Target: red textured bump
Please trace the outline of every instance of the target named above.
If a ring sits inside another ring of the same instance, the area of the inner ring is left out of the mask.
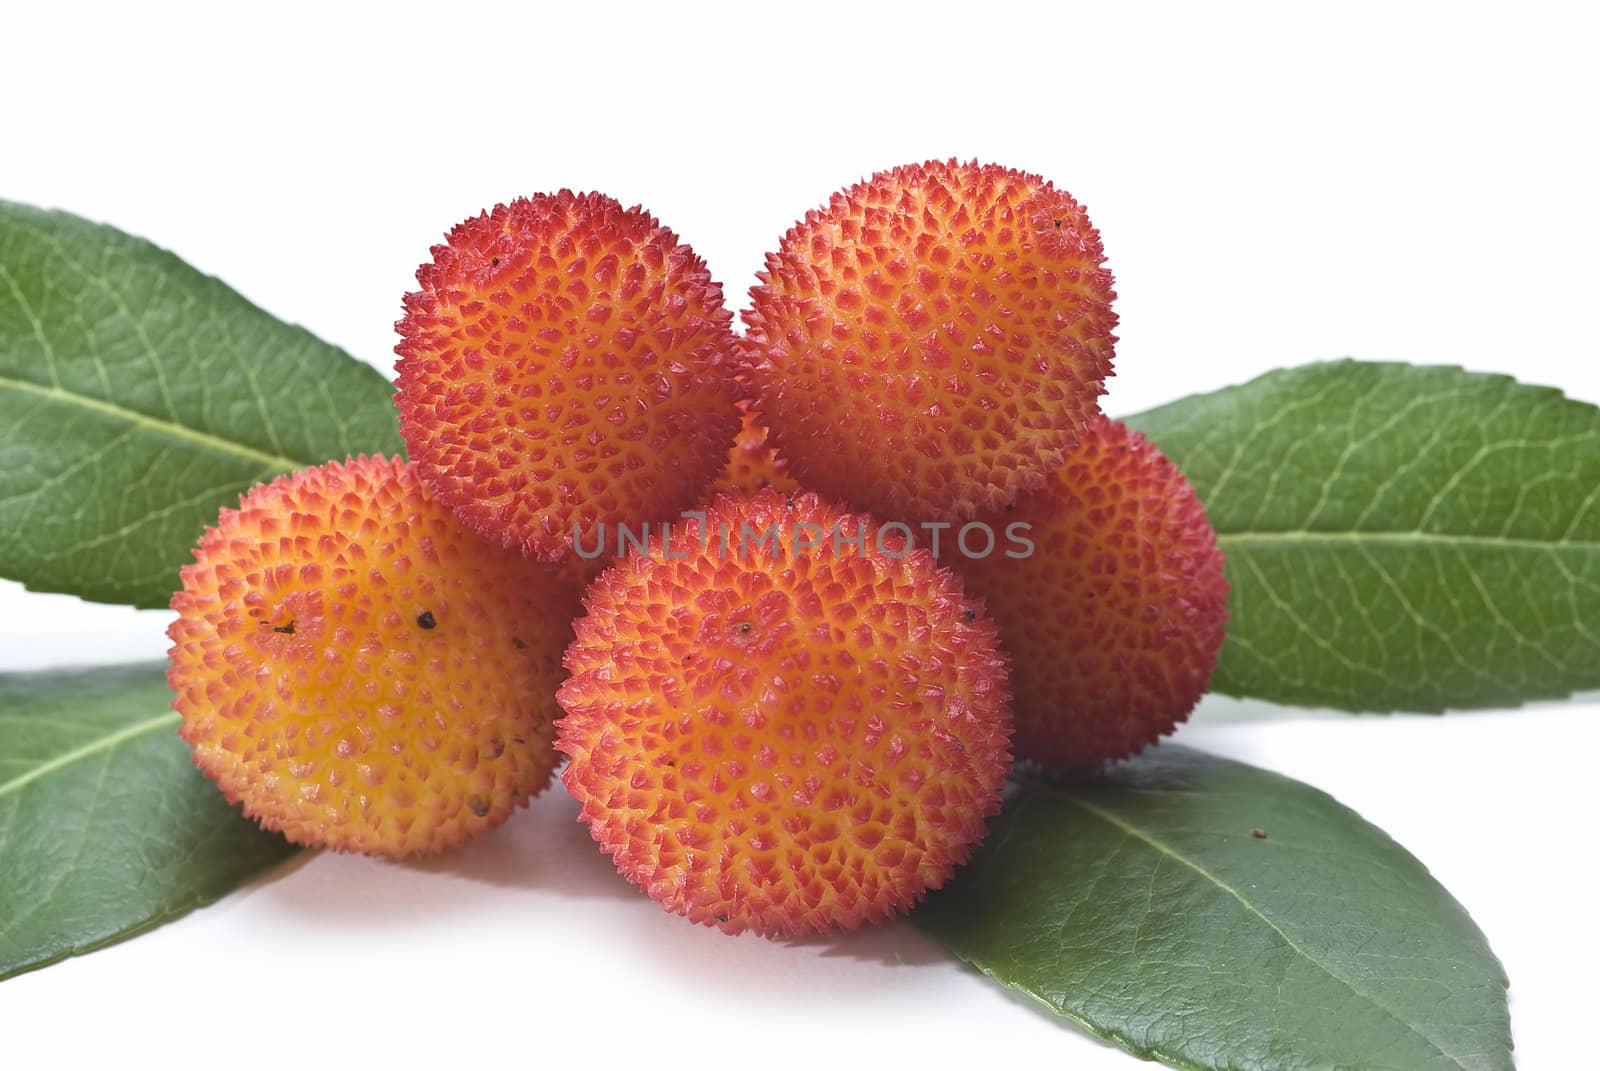
[[[712,483],[707,498],[724,493],[740,495],[753,495],[768,486],[784,494],[798,493],[801,487],[788,473],[783,461],[769,442],[770,434],[757,411],[746,403],[741,402],[742,423],[723,469]]]
[[[404,298],[405,317],[399,321],[397,398],[404,437],[422,480],[476,531],[551,561],[570,554],[574,527],[591,543],[600,526],[670,520],[696,501],[721,466],[738,426],[731,317],[702,260],[647,213],[599,194],[564,191],[503,204],[454,228],[417,273],[419,289]]]
[[[296,843],[394,857],[437,852],[499,823],[548,783],[559,756],[552,747],[562,655],[578,605],[578,592],[547,567],[474,535],[422,487],[411,467],[400,461],[361,457],[297,472],[254,488],[204,533],[173,599],[169,678],[195,764],[250,816]]]
[[[1041,490],[1018,501],[1013,510],[989,518],[994,526],[1029,523],[1033,554],[1015,561],[1000,553],[960,565],[969,592],[984,599],[1012,659],[1017,757],[1060,768],[1089,767],[1138,752],[1184,721],[1208,687],[1224,637],[1228,591],[1223,556],[1201,503],[1179,469],[1150,443],[1124,425],[1099,416]]]
[[[888,519],[953,519],[996,508],[1041,485],[1094,413],[1114,356],[1114,295],[1099,236],[1079,202],[1041,177],[994,165],[949,161],[897,167],[842,191],[787,232],[750,295],[743,372],[793,476],[802,484]]]
[[[592,586],[565,661],[571,675],[558,694],[567,715],[558,723],[558,746],[571,758],[563,777],[594,837],[624,875],[670,910],[732,933],[748,929],[770,936],[852,927],[888,918],[944,882],[980,841],[1010,766],[1006,674],[990,621],[925,550],[894,557],[876,549],[877,525],[806,495],[790,498],[768,489],[751,498],[723,496],[710,505],[707,520],[679,527],[668,547],[625,559]],[[844,537],[865,531],[866,551],[830,540],[836,524]],[[760,538],[774,524],[780,531],[773,542]],[[751,531],[747,553],[738,533]],[[820,531],[822,546],[804,547]]]

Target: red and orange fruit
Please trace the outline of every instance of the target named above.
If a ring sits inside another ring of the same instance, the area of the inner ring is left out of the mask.
[[[254,488],[204,533],[173,600],[169,679],[195,763],[244,813],[296,843],[398,858],[443,850],[501,822],[549,782],[558,757],[552,746],[561,655],[578,602],[576,589],[545,566],[473,534],[424,489],[411,466],[397,460],[362,457],[300,471]]]
[[[667,908],[700,923],[776,936],[857,926],[899,913],[945,881],[981,839],[1010,765],[1006,672],[991,623],[931,557],[888,539],[880,550],[877,525],[807,494],[791,498],[769,489],[749,498],[723,496],[648,555],[627,557],[592,586],[565,662],[572,676],[560,689],[559,747],[571,758],[563,777],[594,837],[626,876]]]
[[[966,518],[1038,488],[1095,413],[1113,357],[1114,294],[1099,235],[1079,202],[1041,177],[993,165],[936,161],[887,170],[834,195],[824,207],[809,213],[783,237],[751,292],[742,374],[793,477],[805,486],[872,512],[885,521]]]
[[[1024,525],[1032,550],[1018,557],[996,554],[960,565],[968,591],[983,599],[1012,658],[1017,757],[1055,768],[1084,768],[1133,754],[1174,729],[1191,711],[1208,687],[1224,637],[1229,588],[1215,534],[1194,491],[1177,467],[1139,433],[1101,416],[1092,421],[1082,441],[1052,473],[1046,486],[990,519],[994,525]]]
[[[603,526],[669,520],[694,504],[719,469],[738,428],[731,316],[703,261],[641,208],[625,209],[609,196],[563,192],[515,200],[457,225],[417,273],[419,289],[404,298],[405,317],[399,321],[397,400],[408,451],[424,483],[478,532],[549,561],[569,556],[574,537],[591,542]]]

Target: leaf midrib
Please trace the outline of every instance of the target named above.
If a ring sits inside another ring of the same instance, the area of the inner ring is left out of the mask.
[[[1225,549],[1230,546],[1303,544],[1323,542],[1334,543],[1369,543],[1401,546],[1436,544],[1440,545],[1538,551],[1547,553],[1558,550],[1600,551],[1600,541],[1563,538],[1545,540],[1500,536],[1463,535],[1412,530],[1349,530],[1345,531],[1300,529],[1271,531],[1234,530],[1218,532],[1217,541]]]
[[[1465,1071],[1466,1065],[1457,1057],[1443,1050],[1437,1042],[1324,963],[1301,948],[1285,931],[1229,884],[1197,862],[1112,813],[1068,793],[1062,793],[1062,798],[1094,817],[1147,845],[1154,850],[1188,868],[1232,897],[1243,907],[1273,931],[1291,950],[1338,983],[1422,1040],[1439,1055]]]
[[[190,442],[204,448],[250,460],[262,466],[285,472],[307,467],[313,463],[273,454],[171,421],[158,418],[109,402],[83,394],[0,375],[0,389],[10,389],[95,412],[159,434]]]
[[[19,791],[28,784],[66,766],[104,751],[112,750],[131,739],[177,723],[181,720],[179,713],[171,711],[131,724],[115,732],[99,737],[72,750],[57,756],[0,785],[0,797]]]

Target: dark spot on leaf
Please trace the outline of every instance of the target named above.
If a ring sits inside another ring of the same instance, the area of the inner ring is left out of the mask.
[[[1257,839],[1267,839],[1268,834],[1265,829],[1258,827],[1252,830],[1252,836]]]
[[[482,818],[488,814],[490,809],[490,805],[488,801],[481,797],[475,796],[468,799],[467,804],[469,808],[475,816]]]
[[[431,611],[424,610],[416,619],[418,625],[424,629],[433,629],[436,625],[436,621]]]
[[[273,626],[272,631],[276,633],[288,635],[293,635],[295,631],[295,622],[291,619],[287,624],[278,626]]]

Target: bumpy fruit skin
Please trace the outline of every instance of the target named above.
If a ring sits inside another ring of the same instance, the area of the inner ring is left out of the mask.
[[[297,843],[398,858],[443,850],[499,823],[548,783],[559,757],[552,747],[563,652],[578,594],[547,567],[474,535],[422,487],[412,468],[399,460],[360,457],[298,472],[252,489],[203,536],[173,600],[169,678],[195,762],[245,813]]]
[[[712,498],[719,494],[753,495],[768,486],[784,494],[798,493],[801,487],[788,473],[782,460],[768,441],[770,432],[760,421],[760,414],[745,403],[741,403],[742,423],[723,469],[713,482],[706,498]]]
[[[1010,766],[1006,672],[991,623],[925,550],[895,558],[876,549],[876,526],[807,494],[791,499],[769,489],[751,498],[724,496],[710,505],[706,522],[680,526],[668,547],[625,559],[592,587],[565,662],[571,675],[558,694],[567,715],[558,725],[558,746],[571,758],[563,777],[593,835],[623,874],[670,910],[733,934],[748,929],[771,937],[855,926],[891,917],[946,880],[982,837]],[[805,549],[795,537],[797,522],[817,525],[824,545]],[[835,523],[846,537],[866,529],[866,551],[830,541]],[[760,533],[780,525],[777,558]],[[741,525],[751,530],[748,553],[741,553]]]
[[[1224,559],[1202,505],[1178,468],[1143,437],[1120,423],[1097,417],[1042,490],[1019,500],[1012,510],[986,519],[995,526],[1028,523],[1033,554],[1014,560],[1001,553],[959,564],[969,592],[984,599],[1012,661],[1017,757],[1055,768],[1085,768],[1138,752],[1184,720],[1207,689],[1224,637],[1229,586],[1223,574]]]
[[[751,292],[743,373],[795,480],[889,521],[968,518],[1040,486],[1097,408],[1113,360],[1114,294],[1099,235],[1076,200],[1037,176],[993,165],[949,161],[898,167],[842,191],[787,232]]]
[[[734,341],[721,289],[692,250],[641,208],[625,209],[609,196],[563,192],[512,201],[456,226],[417,273],[419,290],[404,297],[405,317],[398,322],[397,400],[408,451],[424,483],[478,532],[550,561],[569,555],[575,526],[591,542],[600,526],[670,520],[696,501],[721,465],[737,429]]]

